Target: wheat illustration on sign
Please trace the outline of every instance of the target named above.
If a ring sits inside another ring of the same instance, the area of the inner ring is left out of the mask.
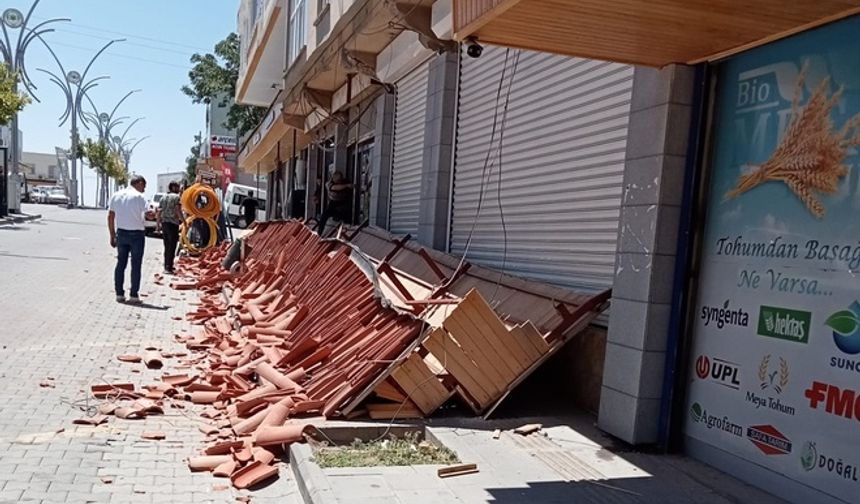
[[[797,79],[789,124],[781,142],[768,161],[756,167],[752,172],[739,177],[735,188],[726,194],[726,198],[734,198],[766,182],[777,181],[785,183],[815,217],[822,218],[826,211],[819,198],[821,194],[832,194],[837,192],[841,177],[847,176],[849,168],[845,163],[849,148],[860,145],[860,112],[847,120],[841,129],[837,130],[830,116],[831,111],[841,98],[842,88],[829,97],[830,77],[825,78],[816,88],[802,109],[800,105],[807,67],[804,65]]]
[[[758,370],[758,376],[760,383],[761,389],[765,390],[772,387],[779,395],[788,384],[790,374],[788,363],[784,358],[780,357],[778,370],[770,372],[770,363],[771,355],[768,354],[763,357]],[[776,381],[778,375],[779,380]]]

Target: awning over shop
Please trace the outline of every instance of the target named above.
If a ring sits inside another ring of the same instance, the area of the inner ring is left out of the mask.
[[[454,0],[454,36],[460,40],[475,36],[479,42],[588,58],[659,67],[673,63],[695,63],[713,60],[860,12],[860,0],[760,0],[752,3],[733,0]]]

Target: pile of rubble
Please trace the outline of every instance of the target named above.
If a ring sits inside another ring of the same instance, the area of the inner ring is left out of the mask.
[[[595,317],[605,304],[608,293],[584,299],[579,304],[533,303],[534,309],[556,310],[558,315],[541,315],[541,321],[554,324],[555,329],[499,316],[475,287],[460,297],[443,289],[458,280],[458,270],[445,279],[441,267],[433,266],[441,281],[434,287],[391,266],[388,261],[403,248],[404,239],[382,260],[372,259],[346,240],[322,240],[301,222],[258,223],[252,233],[241,240],[236,265],[223,264],[234,253],[224,245],[179,263],[183,280],[170,284],[176,290],[198,290],[201,297],[197,309],[186,316],[195,329],[189,334],[175,336],[189,351],[177,355],[188,373],[162,376],[161,381],[136,392],[132,384],[99,385],[91,390],[96,397],[111,397],[93,421],[100,423],[109,413],[125,419],[161,413],[165,404],[183,409],[186,402],[205,405],[203,431],[211,443],[188,462],[191,469],[230,478],[236,488],[246,488],[277,475],[276,454],[308,433],[308,417],[351,418],[365,413],[372,418],[404,418],[428,416],[455,395],[477,413],[489,413],[514,387]],[[157,369],[162,364],[154,348],[139,359]],[[120,360],[133,361],[135,356],[119,356]]]

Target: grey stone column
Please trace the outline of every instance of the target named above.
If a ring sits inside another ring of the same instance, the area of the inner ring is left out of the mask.
[[[451,182],[453,163],[452,158],[457,107],[457,88],[459,65],[457,53],[444,53],[434,57],[430,63],[423,156],[420,205],[419,212],[418,241],[427,246],[441,250],[445,249],[448,228]]]
[[[624,189],[620,220],[615,272],[598,424],[600,428],[630,443],[645,444],[657,441],[678,232],[691,115],[694,80],[692,67],[674,65],[662,69],[636,68],[635,72],[624,175]]]
[[[376,98],[376,114],[374,139],[374,145],[371,157],[371,187],[370,224],[387,229],[388,224],[393,144],[395,98],[395,94],[385,93]]]

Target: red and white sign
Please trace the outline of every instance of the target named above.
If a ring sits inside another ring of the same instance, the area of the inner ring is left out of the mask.
[[[219,157],[226,157],[235,154],[237,149],[236,142],[236,138],[224,135],[214,135],[210,137],[210,157],[216,158]]]

